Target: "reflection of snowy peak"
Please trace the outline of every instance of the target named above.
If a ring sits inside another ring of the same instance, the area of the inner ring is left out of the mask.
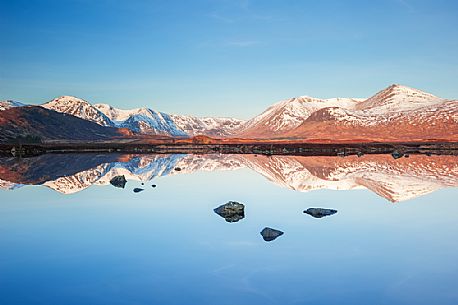
[[[362,157],[350,156],[344,158],[334,157],[269,156],[239,155],[125,155],[118,158],[118,161],[108,161],[99,165],[67,176],[63,175],[53,180],[44,181],[44,185],[65,194],[72,194],[93,185],[108,185],[112,177],[119,175],[125,175],[126,179],[147,182],[159,176],[175,175],[205,171],[233,170],[243,168],[249,168],[261,174],[274,183],[298,191],[310,191],[322,189],[343,190],[361,189],[366,188],[393,202],[408,200],[434,191],[445,187],[458,186],[458,156],[437,156],[411,155],[410,158],[394,159],[389,155],[367,155]],[[31,161],[33,173],[25,175],[29,180],[21,182],[27,184],[34,184],[30,179],[34,177],[45,177],[47,173],[34,171],[39,163]],[[12,188],[21,181],[8,182],[0,179],[0,186],[5,189]],[[71,160],[62,155],[54,155],[54,162],[60,162],[59,157],[65,158],[64,162],[68,165],[71,173]],[[82,159],[77,159],[78,164],[82,164]],[[181,170],[175,171],[178,166]]]
[[[412,156],[408,159],[395,160],[388,155],[370,155],[361,157],[351,156],[345,158],[335,157],[302,157],[294,156],[290,157],[282,156],[267,157],[263,156],[254,157],[250,156],[243,156],[250,161],[249,166],[275,183],[300,191],[307,191],[319,189],[331,189],[340,190],[360,188],[367,188],[381,196],[393,202],[408,200],[434,191],[441,188],[452,186],[458,186],[458,157],[452,156],[433,157],[419,156]]]
[[[76,174],[69,176],[64,176],[59,178],[55,180],[48,181],[42,184],[58,192],[65,194],[71,194],[76,193],[85,189],[97,182],[100,178],[104,176],[111,167],[111,163],[104,163],[94,168],[80,172]]]
[[[0,189],[11,190],[13,190],[19,188],[23,186],[24,185],[15,183],[0,179]]]

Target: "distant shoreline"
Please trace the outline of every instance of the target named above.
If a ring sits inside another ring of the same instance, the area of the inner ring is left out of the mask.
[[[210,154],[214,153],[229,154],[287,155],[318,156],[342,156],[372,154],[389,154],[393,153],[412,154],[458,155],[458,142],[382,142],[360,143],[271,143],[267,142],[251,143],[214,143],[210,144],[192,143],[155,143],[117,142],[110,141],[106,142],[72,142],[25,144],[0,144],[0,155],[4,156],[25,157],[50,153],[116,153],[139,154]]]

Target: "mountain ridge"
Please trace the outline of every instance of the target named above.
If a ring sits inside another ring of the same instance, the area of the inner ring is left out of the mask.
[[[328,141],[336,140],[363,141],[397,139],[403,141],[429,139],[442,139],[454,141],[458,140],[458,101],[444,99],[417,89],[397,84],[393,84],[368,98],[333,98],[323,99],[306,96],[301,96],[280,101],[272,105],[258,115],[246,121],[233,118],[203,117],[203,118],[160,112],[146,107],[127,110],[116,108],[108,104],[91,104],[87,101],[73,96],[61,96],[43,104],[45,108],[72,115],[105,126],[130,129],[133,133],[141,135],[163,135],[171,137],[192,137],[202,135],[216,138],[265,140],[270,139],[283,139],[313,141],[321,139]],[[0,110],[23,106],[20,102],[4,101],[0,103]]]

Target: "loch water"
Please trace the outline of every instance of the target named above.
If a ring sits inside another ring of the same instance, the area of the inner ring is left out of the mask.
[[[416,155],[395,159],[388,155],[332,157],[229,155],[151,155],[52,154],[22,159],[0,157],[0,304],[10,305],[51,304],[120,304],[214,304],[221,305],[248,304],[458,304],[458,199],[458,157]],[[231,201],[243,204],[243,215],[226,219],[214,210]],[[336,210],[327,216],[317,217],[303,212],[310,208],[322,208]],[[268,241],[260,233],[265,227],[284,233]],[[124,188],[112,186],[110,179],[122,175],[128,180]]]

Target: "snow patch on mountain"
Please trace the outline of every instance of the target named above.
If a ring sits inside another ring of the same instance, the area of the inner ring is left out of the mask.
[[[197,117],[180,115],[171,115],[171,117],[175,123],[182,131],[186,132],[189,136],[204,135],[215,137],[224,137],[234,135],[243,124],[245,121],[233,118],[223,118],[205,117],[201,118]]]
[[[357,104],[362,102],[365,99],[351,98],[338,98],[322,99],[305,96],[302,96],[278,102],[270,107],[259,115],[248,121],[240,129],[241,134],[265,134],[281,132],[293,129],[302,123],[314,112],[320,109],[331,107],[341,107],[347,109],[354,109]]]
[[[76,97],[70,96],[61,96],[41,105],[42,107],[53,110],[59,112],[72,115],[86,120],[91,121],[103,126],[114,126],[113,122],[104,114],[93,106],[88,102],[82,99]]]
[[[180,129],[171,118],[171,116],[162,112],[158,112],[148,108],[138,108],[127,110],[119,109],[107,104],[96,104],[93,106],[103,113],[112,120],[116,127],[123,128],[127,128],[137,133],[147,134],[162,135],[186,137],[188,135]]]
[[[6,110],[15,107],[21,107],[26,105],[20,102],[10,100],[6,100],[4,101],[0,101],[0,111]]]
[[[355,108],[355,110],[363,110],[367,113],[376,114],[382,114],[392,112],[400,112],[412,110],[444,102],[446,100],[420,90],[397,84],[394,84],[379,92],[372,97],[363,102],[358,104]]]

